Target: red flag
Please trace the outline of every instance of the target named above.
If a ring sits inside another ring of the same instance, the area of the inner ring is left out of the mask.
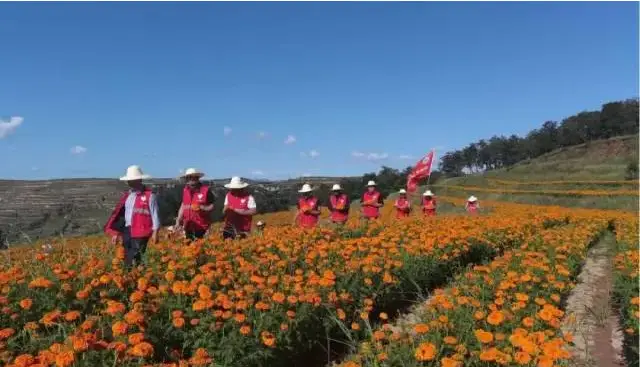
[[[413,192],[416,190],[418,182],[422,179],[430,176],[432,164],[435,153],[432,149],[428,154],[423,157],[415,166],[412,171],[408,176],[407,183],[407,189],[409,192]]]

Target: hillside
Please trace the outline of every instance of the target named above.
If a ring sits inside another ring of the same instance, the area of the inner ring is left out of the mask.
[[[609,209],[620,209],[634,211],[638,208],[638,180],[630,179],[628,169],[630,165],[638,165],[638,135],[629,135],[558,149],[537,158],[520,162],[510,167],[486,172],[439,180],[432,188],[440,195],[461,197],[473,194],[484,200],[505,200],[536,204]]]

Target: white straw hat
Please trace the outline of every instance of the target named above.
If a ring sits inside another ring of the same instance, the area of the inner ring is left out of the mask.
[[[181,177],[195,176],[202,177],[205,175],[204,173],[195,168],[188,168]]]
[[[300,190],[297,191],[300,193],[307,193],[313,191],[313,188],[308,184],[304,184]]]
[[[406,194],[406,190],[404,189],[400,189],[398,193],[401,194]]]
[[[151,178],[151,176],[144,174],[140,167],[136,165],[132,165],[128,167],[126,171],[126,175],[120,178],[121,181],[131,181],[138,180],[147,179]]]
[[[434,196],[434,194],[429,190],[428,190],[422,195],[425,196]]]
[[[468,202],[473,202],[477,201],[477,198],[475,196],[471,196],[468,198]]]
[[[368,188],[370,186],[376,186],[376,185],[375,181],[371,180],[370,181],[369,180],[367,184]]]
[[[342,190],[341,186],[338,184],[334,184],[332,187],[331,191],[338,191]]]
[[[240,189],[245,188],[250,185],[249,184],[242,181],[243,180],[239,177],[236,176],[232,177],[229,183],[224,185],[225,188],[230,189]]]

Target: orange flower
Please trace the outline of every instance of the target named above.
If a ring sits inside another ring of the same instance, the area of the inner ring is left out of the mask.
[[[416,360],[421,361],[430,361],[434,359],[436,354],[436,348],[433,344],[424,342],[426,343],[421,343],[415,351],[415,356]]]
[[[25,310],[29,310],[32,306],[33,302],[30,298],[26,298],[26,299],[21,300],[19,304],[21,308]]]
[[[128,327],[127,323],[126,323],[122,321],[116,321],[112,326],[112,331],[115,336],[121,335],[125,335],[127,333]]]
[[[428,325],[420,323],[418,324],[416,324],[413,329],[416,333],[421,334],[427,333],[430,329]]]
[[[173,319],[172,323],[174,327],[178,328],[182,328],[183,327],[185,323],[185,319],[181,317]]]
[[[495,325],[500,325],[504,320],[505,319],[504,314],[500,311],[492,311],[487,317],[487,322],[492,325],[497,326]]]
[[[135,333],[130,335],[129,334],[128,340],[130,344],[135,345],[141,343],[143,340],[144,342],[144,333]]]
[[[58,353],[55,358],[55,363],[56,367],[67,367],[73,365],[75,362],[75,357],[74,352],[70,351],[63,351],[59,353]]]
[[[494,338],[492,333],[481,329],[477,329],[474,331],[475,337],[476,335],[477,340],[484,344],[487,344],[492,342]]]
[[[131,349],[129,350],[129,354],[130,354],[136,357],[143,358],[151,356],[154,352],[154,350],[153,346],[149,343],[145,342],[140,342],[142,343],[137,344]]]

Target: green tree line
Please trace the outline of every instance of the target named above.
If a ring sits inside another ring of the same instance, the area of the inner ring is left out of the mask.
[[[516,135],[506,136],[500,135],[474,142],[459,150],[449,151],[441,157],[440,170],[448,176],[456,176],[461,175],[465,172],[476,172],[507,167],[527,159],[535,158],[556,149],[586,143],[591,141],[638,133],[639,119],[639,105],[638,98],[604,104],[599,111],[584,111],[566,118],[560,122],[552,121],[545,121],[540,128],[530,131],[526,136],[522,137]],[[637,166],[637,162],[630,164]]]

